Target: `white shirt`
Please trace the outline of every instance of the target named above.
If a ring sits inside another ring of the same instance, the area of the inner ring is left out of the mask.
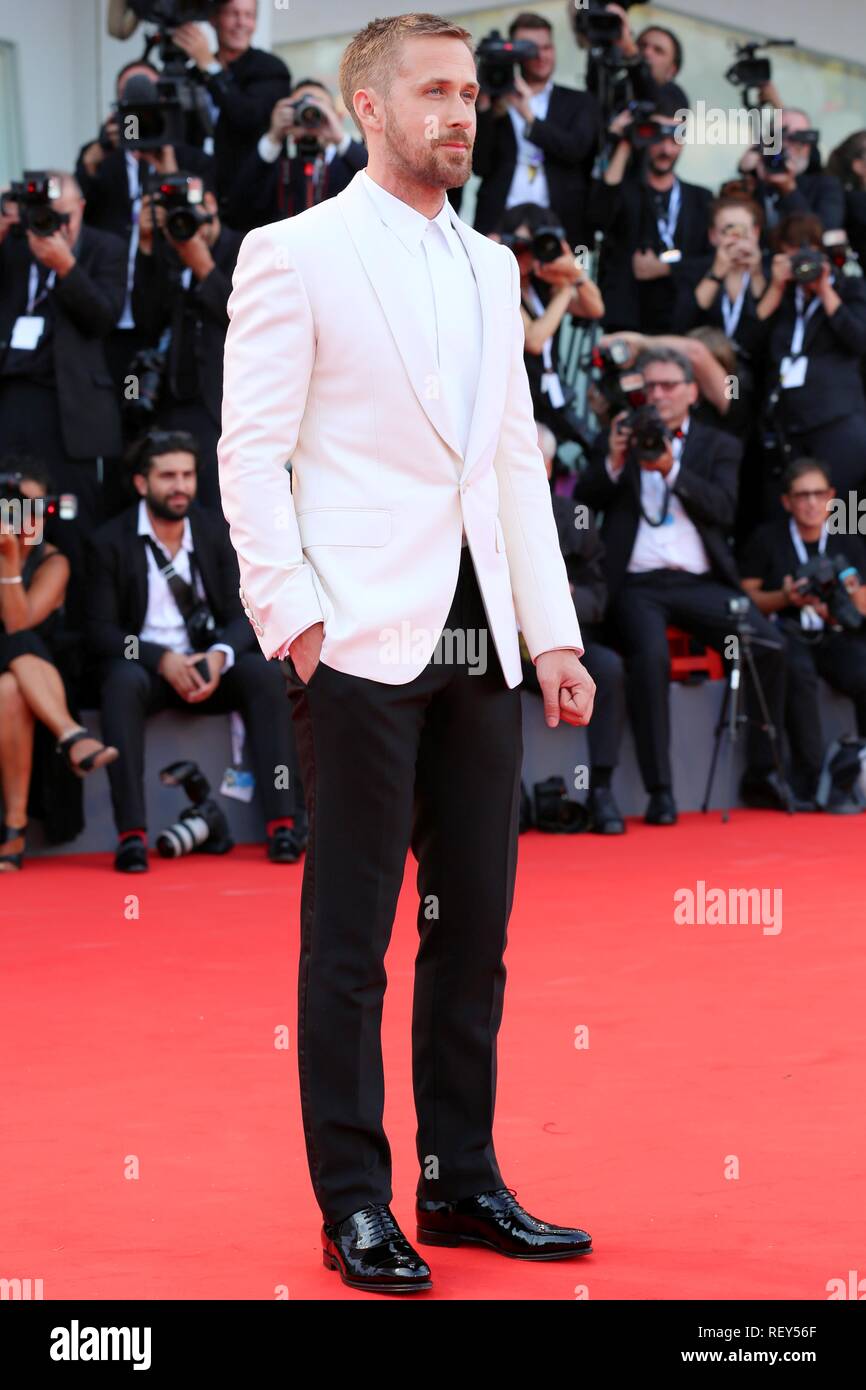
[[[257,150],[260,158],[267,163],[274,163],[279,157],[285,148],[285,141],[275,142],[271,139],[269,132],[265,132],[261,137],[258,143]],[[325,148],[323,158],[326,165],[330,163],[337,154],[344,156],[351,143],[351,137],[347,132],[338,144],[329,143]]]
[[[117,328],[130,329],[135,327],[131,304],[135,265],[140,233],[139,222],[141,199],[140,165],[131,152],[125,151],[125,162],[131,210],[132,227],[128,251],[127,286],[123,310],[116,324]]]
[[[188,654],[193,651],[184,621],[167,581],[163,576],[149,546],[145,546],[148,568],[148,597],[144,623],[139,635],[140,640],[156,643],[174,652]],[[194,548],[189,518],[185,516],[181,546],[172,559],[174,569],[187,584],[193,583],[189,558]],[[154,532],[144,498],[139,501],[137,532],[138,536],[150,536],[168,556],[166,548]],[[234,650],[226,644],[216,642],[207,651],[222,651],[226,658],[222,673],[226,673],[234,663]],[[194,588],[199,598],[205,598],[200,575],[196,566]]]
[[[548,208],[550,203],[543,151],[526,138],[527,121],[510,103],[507,109],[514,129],[517,150],[514,174],[506,201],[506,208],[529,202]],[[543,120],[547,118],[550,96],[554,84],[552,78],[541,91],[532,93],[528,100],[535,119]]]
[[[711,571],[711,565],[700,534],[672,489],[680,471],[680,461],[690,423],[687,416],[682,425],[683,437],[672,440],[671,447],[674,463],[666,478],[656,471],[640,469],[641,504],[643,511],[654,518],[660,515],[664,504],[665,486],[669,489],[668,518],[665,524],[653,526],[641,515],[627,571],[633,574],[659,569],[681,570],[696,574],[703,574]],[[614,471],[607,460],[607,472],[614,481],[620,481],[624,470]]]

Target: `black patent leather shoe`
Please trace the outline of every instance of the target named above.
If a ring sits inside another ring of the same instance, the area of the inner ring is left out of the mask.
[[[676,804],[670,791],[660,790],[651,793],[644,819],[646,824],[652,825],[669,826],[677,822],[678,816]]]
[[[595,834],[624,834],[626,829],[624,821],[609,787],[600,787],[591,791],[587,803],[587,808],[590,819],[590,828]]]
[[[543,1222],[532,1216],[517,1202],[515,1190],[502,1188],[454,1201],[416,1199],[417,1237],[419,1243],[446,1246],[473,1244],[485,1246],[509,1257],[531,1260],[552,1260],[574,1257],[592,1252],[591,1236],[581,1229],[556,1226]]]
[[[383,1293],[406,1293],[426,1290],[432,1287],[431,1271],[403,1234],[387,1205],[378,1204],[365,1207],[339,1223],[324,1223],[322,1229],[323,1263],[326,1268],[339,1271],[344,1284],[367,1291]]]

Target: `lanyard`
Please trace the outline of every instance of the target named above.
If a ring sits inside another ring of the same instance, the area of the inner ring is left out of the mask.
[[[816,296],[803,313],[804,299],[804,290],[798,285],[795,291],[796,319],[790,347],[790,355],[797,358],[802,352],[806,328],[809,321],[820,305],[820,301]]]
[[[53,287],[56,279],[56,273],[52,270],[45,281],[41,291],[37,294],[39,274],[38,265],[34,262],[30,264],[28,287],[28,300],[26,312],[28,316],[32,314],[35,307],[45,299]]]
[[[824,628],[824,621],[813,608],[807,606],[800,609],[800,626],[806,630],[819,631]],[[792,544],[800,564],[804,566],[808,561],[808,554],[793,518],[789,518],[789,528]],[[818,545],[818,554],[823,555],[826,549],[827,539],[827,528],[825,523],[822,527]]]
[[[723,293],[720,306],[723,320],[725,334],[730,340],[734,336],[740,319],[746,294],[750,281],[750,272],[746,271],[743,277],[742,284],[736,300],[732,303],[725,289]]]
[[[669,509],[671,489],[666,480],[657,472],[648,472],[641,469],[640,482],[640,510],[645,522],[654,527],[659,527],[666,523]],[[644,507],[644,490],[646,490],[648,501],[651,490],[658,494],[659,483],[663,491],[661,495],[662,505],[657,517],[650,517]],[[680,462],[686,439],[686,431],[684,430],[671,441],[671,451],[675,464]]]
[[[657,215],[657,224],[659,235],[668,250],[674,249],[674,240],[682,199],[680,182],[676,178],[671,188],[667,216]]]

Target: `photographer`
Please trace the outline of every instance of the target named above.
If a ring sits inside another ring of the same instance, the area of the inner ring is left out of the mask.
[[[156,343],[169,328],[170,340],[160,350],[161,378],[157,386],[155,408],[147,414],[147,422],[165,430],[187,430],[197,439],[200,456],[197,496],[200,503],[221,513],[216,454],[221,422],[224,341],[228,326],[227,304],[231,289],[232,276],[242,236],[221,226],[213,191],[203,191],[203,204],[187,205],[181,186],[171,207],[147,194],[142,201],[132,301],[135,318],[147,340]],[[196,197],[203,190],[195,184]]]
[[[842,495],[866,482],[866,405],[861,370],[866,344],[866,287],[862,279],[836,274],[822,247],[822,226],[816,217],[796,213],[786,218],[774,234],[778,252],[773,257],[770,283],[757,309],[758,317],[769,322],[768,379],[772,384],[766,407],[788,455],[820,457],[830,464],[833,485]]]
[[[102,666],[101,708],[104,732],[121,748],[122,759],[110,771],[112,802],[119,838],[114,865],[120,872],[140,872],[148,868],[144,790],[144,735],[147,716],[164,708],[206,713],[242,712],[261,806],[267,823],[267,853],[272,862],[296,862],[304,845],[305,818],[286,704],[285,682],[279,664],[266,662],[240,605],[237,561],[223,523],[206,511],[194,508],[198,468],[197,445],[190,434],[153,431],[134,451],[131,468],[139,502],[103,527],[91,538],[88,594],[88,646]],[[276,774],[280,768],[288,769],[288,788]]]
[[[314,79],[304,79],[295,86],[290,97],[281,99],[272,110],[270,127],[238,172],[225,208],[226,219],[232,226],[245,217],[258,227],[291,216],[342,191],[367,161],[366,145],[345,133],[328,88]],[[294,143],[290,154],[287,141]]]
[[[590,757],[590,785],[587,803],[591,829],[598,834],[620,834],[625,832],[625,824],[611,790],[611,779],[618,764],[625,719],[624,677],[621,657],[603,641],[603,626],[607,604],[607,589],[602,562],[604,549],[592,514],[576,507],[573,500],[554,493],[551,498],[561,552],[565,562],[570,589],[580,620],[585,649],[583,660],[597,686],[597,705],[587,732]],[[557,441],[552,429],[539,422],[537,439],[545,461],[548,478],[552,477]],[[535,667],[521,636],[521,661],[525,689],[541,694]]]
[[[827,162],[827,171],[838,179],[844,189],[845,207],[845,227],[850,244],[866,274],[866,130],[860,130],[849,136],[833,150]]]
[[[62,642],[62,613],[70,571],[67,557],[45,539],[42,503],[53,485],[49,474],[37,460],[7,453],[0,461],[0,495],[5,507],[0,529],[0,778],[4,822],[0,829],[0,871],[17,870],[23,865],[37,722],[49,730],[68,768],[80,777],[116,758],[118,752],[90,735],[70,713],[63,675],[57,665]],[[57,838],[70,838],[81,829],[80,795],[77,806],[71,808],[75,824],[63,827]],[[52,778],[52,825],[57,828],[61,809],[57,804],[62,795]],[[43,756],[36,778],[44,795],[45,760]],[[8,520],[18,508],[20,521],[17,526]]]
[[[204,178],[212,175],[213,161],[201,151],[188,143],[162,147],[155,150],[133,150],[121,148],[118,107],[123,101],[130,79],[140,77],[155,83],[161,74],[149,63],[135,61],[122,68],[116,79],[116,104],[95,140],[81,149],[76,166],[76,175],[85,200],[84,225],[115,234],[123,239],[127,253],[127,294],[117,324],[105,340],[106,358],[118,397],[122,398],[127,369],[133,355],[148,344],[143,332],[135,321],[131,301],[141,202],[148,185],[181,167]]]
[[[514,89],[495,98],[482,89],[476,104],[477,126],[473,155],[473,172],[480,176],[474,226],[486,235],[500,223],[504,210],[515,205],[529,203],[559,208],[564,221],[566,239],[571,247],[588,243],[588,227],[584,217],[587,186],[598,141],[598,112],[594,98],[588,94],[553,83],[556,55],[550,22],[537,14],[522,13],[509,25],[509,39],[534,43],[538,56],[524,61],[514,76]]]
[[[520,271],[521,310],[525,331],[525,361],[536,418],[546,424],[561,438],[575,438],[568,411],[574,390],[563,387],[558,374],[560,328],[567,313],[583,319],[597,320],[605,309],[598,289],[576,260],[563,237],[557,213],[530,203],[513,207],[504,215],[497,238],[509,246],[517,260]]]
[[[287,67],[276,55],[251,47],[257,16],[257,0],[222,0],[211,21],[218,37],[217,54],[212,53],[204,30],[195,23],[185,24],[174,30],[172,36],[175,45],[187,54],[203,79],[214,108],[214,150],[217,194],[221,205],[231,197],[235,177],[245,159],[253,152],[260,137],[268,129],[271,113],[276,102],[291,93],[291,79]],[[249,230],[256,224],[244,217],[230,224],[238,230]]]
[[[593,179],[588,210],[592,224],[604,233],[599,280],[606,307],[605,321],[608,330],[633,329],[652,335],[672,332],[680,276],[687,274],[691,260],[706,255],[710,248],[707,233],[712,196],[708,189],[679,180],[674,170],[683,149],[681,122],[676,119],[674,104],[666,103],[650,117],[635,120],[630,110],[616,116],[609,131],[616,144],[602,179]]]
[[[101,509],[95,460],[121,452],[120,408],[106,362],[104,343],[122,310],[127,272],[123,244],[118,238],[83,225],[84,201],[74,176],[67,173],[48,173],[31,180],[36,192],[6,195],[8,211],[0,214],[0,449],[28,452],[47,461],[61,489],[78,495],[82,530],[96,523]]]
[[[642,777],[650,798],[644,820],[653,825],[671,825],[677,820],[669,756],[669,625],[678,626],[725,655],[733,621],[726,604],[739,593],[739,579],[729,543],[735,512],[740,446],[733,437],[690,419],[698,392],[689,360],[672,349],[654,349],[637,360],[647,404],[638,411],[616,416],[606,445],[601,441],[574,496],[604,514],[605,569],[610,595],[610,621],[626,660],[628,705]],[[776,774],[769,739],[755,724],[749,724],[748,770],[740,791],[746,803],[787,809],[787,789]],[[780,726],[784,699],[784,670],[781,652],[757,646],[753,653],[771,716]],[[749,620],[757,634],[779,645],[769,622],[754,608]]]
[[[678,37],[672,30],[653,24],[648,26],[635,38],[626,13],[628,5],[604,4],[599,0],[590,0],[589,4],[576,7],[572,17],[578,46],[592,49],[587,63],[586,89],[596,95],[603,86],[609,87],[605,110],[608,118],[624,109],[633,100],[653,102],[670,101],[673,109],[686,110],[689,105],[686,93],[676,81],[683,64],[683,47]],[[602,43],[592,43],[587,36],[587,30],[600,15],[616,16],[620,22],[618,30],[608,34]]]
[[[796,793],[808,801],[815,797],[825,746],[821,728],[817,678],[854,701],[858,735],[866,738],[866,627],[862,626],[866,608],[866,547],[859,535],[830,533],[827,526],[828,507],[835,494],[827,469],[813,458],[799,458],[789,465],[784,475],[782,501],[788,517],[769,522],[752,535],[739,562],[743,589],[780,630],[786,645],[788,676],[786,723],[792,758],[792,782]],[[821,588],[830,591],[824,599],[804,571],[821,555],[835,563]]]
[[[818,132],[814,129],[807,113],[796,108],[784,108],[781,122],[782,148],[778,155],[762,153],[760,145],[747,150],[740,160],[739,170],[756,178],[755,198],[760,204],[764,217],[765,235],[769,244],[769,233],[787,217],[795,213],[813,214],[821,220],[825,230],[844,227],[845,211],[843,189],[837,178],[821,170],[817,149]]]

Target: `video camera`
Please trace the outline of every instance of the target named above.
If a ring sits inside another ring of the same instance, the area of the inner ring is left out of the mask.
[[[677,122],[667,122],[663,124],[652,119],[655,109],[655,103],[650,101],[636,101],[629,102],[627,109],[631,111],[633,117],[632,124],[626,128],[625,136],[634,150],[644,149],[664,139],[672,131],[677,129]]]
[[[138,16],[140,20],[156,24],[165,29],[172,29],[191,22],[209,22],[219,8],[220,0],[127,0],[128,5]]]
[[[529,250],[536,261],[542,264],[549,264],[563,255],[562,242],[565,238],[565,230],[561,226],[552,224],[538,228],[530,238],[519,236],[515,233],[502,233],[502,244],[508,246],[515,254],[522,250]]]
[[[604,0],[588,0],[587,4],[583,4],[576,8],[573,18],[573,25],[576,34],[585,40],[590,48],[611,48],[618,43],[621,33],[621,20],[618,15],[609,11]],[[622,8],[627,8],[631,0],[626,1]]]
[[[768,58],[755,56],[759,50],[779,46],[794,46],[796,41],[792,39],[754,41],[743,44],[734,44],[735,52],[735,61],[725,73],[726,80],[741,88],[743,106],[750,107],[750,91],[754,88],[758,88],[771,81],[771,64]]]
[[[479,42],[476,50],[478,79],[481,91],[493,98],[503,96],[515,90],[514,75],[515,65],[521,64],[538,56],[538,48],[532,41],[504,39],[498,29],[494,29]]]
[[[584,369],[591,368],[596,386],[609,407],[610,418],[639,404],[643,399],[643,379],[640,374],[626,371],[631,355],[630,349],[625,342],[614,339],[608,344],[596,344],[589,361],[583,363]]]
[[[835,624],[845,630],[854,631],[860,628],[863,623],[863,617],[857,609],[845,585],[845,579],[858,572],[843,555],[817,554],[798,566],[794,576],[795,580],[806,580],[800,591],[825,604]]]
[[[187,134],[187,118],[193,115],[206,135],[212,134],[212,124],[204,90],[195,80],[183,73],[166,69],[156,81],[143,74],[132,75],[127,81],[122,99],[114,108],[120,135],[120,146],[130,151],[158,149],[183,142]]]
[[[18,235],[23,236],[28,230],[38,237],[50,237],[70,221],[69,213],[58,212],[51,203],[62,196],[62,178],[42,171],[25,171],[21,181],[12,181],[9,190],[0,195],[0,211],[8,216],[9,205],[14,204],[18,209]]]

